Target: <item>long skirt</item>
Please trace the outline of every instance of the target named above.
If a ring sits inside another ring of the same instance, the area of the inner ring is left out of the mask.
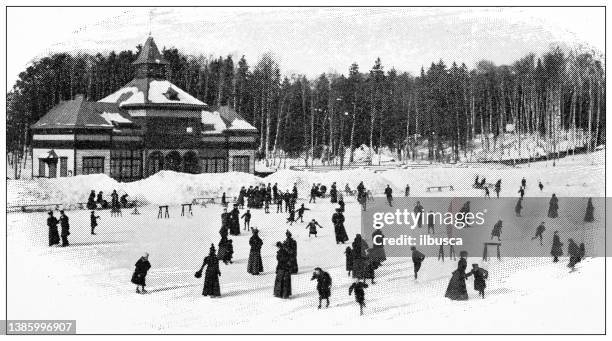
[[[276,275],[274,286],[274,296],[281,298],[289,298],[291,295],[291,275],[289,271],[283,270],[277,270]]]
[[[339,243],[344,243],[349,240],[349,239],[344,226],[342,225],[344,224],[335,224],[334,226],[336,242]]]
[[[59,232],[58,231],[57,227],[55,228],[49,228],[49,246],[59,244],[60,240]]]
[[[445,295],[445,297],[449,298],[452,300],[468,300],[468,297],[465,280],[465,275],[458,271],[454,271],[447,288]]]
[[[205,274],[204,285],[202,295],[205,296],[220,296],[220,289],[219,278],[217,274],[213,274],[207,273]]]
[[[262,272],[263,272],[263,265],[261,256],[260,251],[251,251],[249,254],[248,262],[247,267],[247,271],[248,273],[253,275],[257,275]]]

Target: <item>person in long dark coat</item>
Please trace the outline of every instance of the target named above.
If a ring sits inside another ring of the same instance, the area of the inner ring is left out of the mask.
[[[96,199],[96,195],[94,190],[92,190],[88,198],[87,205],[87,209],[88,209],[92,210],[96,208],[96,204],[95,199]]]
[[[114,209],[119,209],[120,207],[119,198],[118,194],[116,190],[112,190],[114,191],[111,194],[111,208]]]
[[[369,287],[368,286],[365,282],[361,282],[357,279],[349,288],[349,296],[352,295],[353,291],[355,292],[355,299],[358,304],[359,304],[360,308],[360,315],[363,315],[363,308],[366,306],[365,301],[365,293],[364,289]]]
[[[352,250],[350,246],[347,246],[344,253],[345,253],[345,268],[348,273],[348,276],[351,276],[351,272],[353,271],[353,259]]]
[[[411,246],[412,255],[412,259],[414,267],[414,278],[417,279],[418,277],[418,273],[425,258],[424,254],[417,250],[415,246]]]
[[[382,244],[384,236],[382,229],[375,229],[372,235],[373,246],[369,251],[369,256],[372,262],[376,262],[380,264],[386,260],[386,255],[385,250],[383,245],[378,244],[374,243],[375,240]],[[377,236],[381,236],[378,239]]]
[[[515,206],[515,214],[518,218],[519,217],[521,216],[521,212],[523,208],[522,203],[523,197],[519,198]]]
[[[262,239],[259,236],[259,230],[255,226],[252,230],[252,235],[249,240],[250,249],[248,261],[247,266],[247,273],[254,275],[258,275],[264,271],[262,259],[261,254],[261,250],[263,243]]]
[[[235,236],[240,235],[240,213],[238,208],[235,204],[234,207],[230,213],[230,219],[229,232],[230,234]]]
[[[338,202],[339,208],[338,207],[338,212],[343,213],[344,213],[345,209],[345,203],[342,197],[340,197]]]
[[[344,226],[345,218],[339,207],[332,216],[332,221],[334,228],[336,243],[338,244],[342,243],[343,244],[349,240],[346,230]]]
[[[392,203],[393,199],[392,194],[392,190],[388,184],[384,191],[387,201],[389,205],[389,206],[393,206]]]
[[[556,194],[553,193],[551,198],[549,202],[549,206],[548,215],[549,218],[554,218],[558,217],[558,207],[559,209],[558,202],[558,197],[557,199]]]
[[[570,257],[568,265],[568,268],[569,266],[573,272],[574,269],[576,264],[580,262],[582,258],[582,253],[580,247],[576,244],[572,238],[568,239],[568,253]]]
[[[284,249],[286,250],[289,255],[290,263],[290,270],[291,274],[296,274],[298,273],[297,250],[297,243],[292,237],[292,235],[287,229],[286,234],[286,239],[283,244]]]
[[[352,274],[353,278],[361,279],[365,278],[366,274],[367,258],[367,250],[369,247],[366,241],[362,238],[360,234],[357,234],[352,244],[352,259],[353,257],[352,266]]]
[[[330,193],[330,202],[332,203],[336,203],[337,201],[337,195],[338,193],[335,181],[331,186]]]
[[[146,277],[148,270],[152,267],[148,259],[150,254],[146,253],[135,263],[135,269],[131,279],[131,282],[136,285],[136,293],[144,293],[148,292],[145,290],[146,282]],[[139,287],[143,287],[141,291]]]
[[[558,257],[562,256],[563,252],[562,248],[563,244],[560,239],[558,235],[558,231],[555,231],[553,235],[553,239],[551,251],[551,255],[553,256],[553,262],[558,262]]]
[[[224,264],[232,263],[233,251],[233,244],[232,240],[227,238],[227,236],[223,237],[222,237],[218,244],[218,248],[217,257],[219,260],[224,262]]]
[[[67,215],[65,214],[63,210],[61,210],[59,220],[61,228],[61,235],[62,245],[60,246],[64,247],[69,246],[68,236],[70,235],[69,227],[69,219]]]
[[[90,217],[91,233],[93,235],[95,235],[95,227],[99,226],[98,225],[97,220],[100,219],[100,216],[96,216],[94,211],[92,209]]]
[[[58,225],[59,221],[54,216],[52,211],[48,211],[49,216],[47,219],[47,225],[49,229],[49,246],[57,245],[60,241],[60,237],[57,225]]]
[[[274,286],[274,296],[285,299],[290,297],[292,293],[291,286],[291,271],[292,263],[291,256],[284,245],[278,241],[276,245],[278,249],[276,258],[277,258],[276,276]]]
[[[501,237],[503,224],[502,220],[498,220],[498,221],[494,226],[491,233],[491,240],[495,237],[497,237],[498,241],[501,241]]]
[[[217,297],[221,296],[220,289],[219,277],[221,274],[219,267],[219,260],[216,255],[214,244],[211,244],[209,255],[205,257],[202,265],[200,269],[196,274],[197,279],[201,277],[203,269],[206,265],[206,270],[204,274],[204,283],[202,295],[204,296]]]
[[[463,251],[460,253],[460,257],[457,268],[453,273],[446,290],[445,297],[449,298],[452,300],[467,300],[468,297],[465,280],[466,280],[466,275],[465,271],[467,267],[467,263],[466,259],[467,255],[467,252]]]
[[[486,280],[488,277],[488,273],[484,268],[479,268],[478,264],[472,264],[472,270],[466,274],[466,278],[474,274],[474,290],[478,291],[480,296],[484,299],[485,297]]]
[[[326,300],[326,308],[328,308],[330,303],[329,298],[331,295],[331,291],[332,279],[328,272],[323,271],[320,267],[316,267],[310,280],[317,280],[317,291],[319,295],[319,300],[318,309],[321,309],[323,299]]]
[[[418,214],[422,215],[420,216],[424,215],[424,208],[421,204],[420,201],[417,201],[413,210],[415,216],[419,216]],[[422,226],[423,220],[422,218],[420,219],[418,219],[417,226],[419,228],[423,227]]]
[[[408,183],[405,188],[405,197],[411,196],[410,195],[410,187]]]
[[[594,207],[592,202],[592,198],[589,198],[588,200],[585,214],[584,219],[585,222],[593,222],[594,220]]]

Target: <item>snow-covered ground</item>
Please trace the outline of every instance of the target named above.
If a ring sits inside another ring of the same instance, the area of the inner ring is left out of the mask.
[[[516,197],[521,178],[525,176],[528,183],[527,196],[604,196],[603,152],[563,159],[555,166],[543,162],[516,168],[452,168],[392,169],[378,173],[363,169],[320,173],[312,172],[280,171],[264,179],[242,174],[220,174],[186,175],[167,172],[138,182],[121,185],[104,176],[73,177],[63,180],[8,181],[8,203],[39,201],[69,203],[85,201],[91,188],[108,193],[115,188],[151,204],[141,208],[141,215],[131,215],[129,210],[123,210],[123,218],[112,218],[107,210],[98,213],[102,218],[95,237],[89,234],[89,210],[68,211],[71,221],[71,248],[48,248],[45,212],[8,214],[8,302],[8,319],[77,319],[77,333],[171,333],[579,333],[601,333],[604,329],[604,258],[589,258],[579,264],[576,272],[568,273],[566,257],[554,265],[549,258],[505,258],[501,261],[491,260],[483,265],[490,272],[486,300],[479,299],[468,280],[469,302],[455,302],[444,298],[444,291],[457,262],[426,259],[416,282],[412,277],[412,262],[406,258],[389,258],[377,272],[377,284],[367,289],[365,315],[360,317],[357,305],[347,291],[351,281],[344,270],[344,246],[335,244],[330,218],[334,208],[326,199],[310,205],[305,218],[315,218],[324,226],[318,237],[309,239],[304,224],[285,225],[286,214],[264,214],[262,210],[253,210],[253,226],[260,228],[263,241],[264,274],[255,277],[246,273],[249,233],[234,238],[234,264],[221,266],[221,298],[213,299],[201,296],[202,280],[193,276],[212,243],[217,244],[221,206],[194,207],[194,217],[181,217],[179,204],[197,196],[217,195],[224,191],[233,196],[240,186],[265,182],[278,183],[280,188],[289,188],[296,182],[303,197],[313,181],[329,184],[335,180],[341,190],[348,181],[353,189],[360,180],[379,193],[389,183],[400,196],[406,183],[410,183],[412,196],[442,196],[450,192],[426,192],[427,185],[450,185],[455,187],[454,196],[482,196],[482,191],[470,188],[475,175],[485,176],[491,182],[502,178],[502,196]],[[272,294],[275,265],[275,242],[284,239],[285,229],[290,229],[298,243],[300,274],[292,276],[293,296],[288,300],[275,299]],[[330,309],[317,310],[316,282],[309,280],[316,265],[328,270],[334,279]],[[147,278],[149,295],[136,295],[130,280],[135,261],[145,251],[150,253],[152,268]],[[347,198],[346,226],[351,240],[360,228],[360,210],[353,198]],[[171,219],[158,219],[155,203],[170,204]],[[552,236],[547,233],[543,248],[549,249]],[[539,179],[545,186],[543,193],[535,188]],[[482,263],[481,257],[472,257],[467,261]]]

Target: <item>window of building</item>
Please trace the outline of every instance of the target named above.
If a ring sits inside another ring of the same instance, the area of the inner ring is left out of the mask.
[[[138,150],[111,150],[111,177],[120,181],[129,181],[139,179],[141,178],[142,164],[142,151]]]
[[[227,159],[223,158],[203,158],[202,161],[202,168],[203,172],[208,173],[220,173],[227,172]]]
[[[234,157],[233,158],[233,171],[241,172],[250,173],[250,160],[249,156],[236,156]]]
[[[83,172],[84,175],[91,174],[97,174],[104,173],[104,157],[83,157],[83,162],[82,166]]]

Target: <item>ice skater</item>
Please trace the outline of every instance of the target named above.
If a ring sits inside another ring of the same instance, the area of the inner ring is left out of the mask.
[[[424,254],[417,250],[415,246],[411,246],[412,255],[412,259],[414,267],[414,275],[415,281],[418,277],[418,273],[425,258]]]
[[[522,203],[523,197],[519,198],[515,206],[515,214],[517,217],[521,217],[521,212],[523,208]]]
[[[541,181],[538,182],[538,186],[541,192],[542,191],[543,191],[544,186],[543,185]]]
[[[553,238],[553,240],[551,250],[551,254],[553,257],[553,261],[554,263],[558,262],[558,257],[562,256],[563,252],[562,248],[563,244],[560,239],[558,235],[558,231],[554,231]]]
[[[289,213],[289,215],[286,221],[286,223],[289,223],[291,227],[291,225],[295,222],[296,222],[295,215],[295,210],[290,210]]]
[[[501,238],[502,230],[502,220],[498,220],[498,221],[494,226],[491,233],[491,240],[495,237],[497,237],[498,241],[501,241],[500,236]]]
[[[472,270],[465,275],[466,278],[472,275],[474,276],[474,288],[484,300],[485,297],[486,280],[488,277],[488,271],[484,269],[479,267],[478,264],[472,264]]]
[[[392,190],[388,184],[384,191],[387,201],[390,207],[394,206],[392,204],[393,199],[392,194]]]
[[[203,263],[201,267],[195,274],[195,278],[201,278],[204,267],[206,267],[204,278],[204,282],[202,296],[209,296],[212,298],[219,297],[221,296],[219,278],[221,275],[219,268],[219,260],[217,257],[215,248],[213,243],[211,245],[209,255],[205,257]]]
[[[309,239],[313,234],[316,238],[317,236],[317,227],[322,228],[324,228],[314,219],[312,219],[311,222],[310,222],[307,224],[306,229],[309,229],[309,235],[308,233]]]
[[[99,217],[101,216],[96,216],[95,213],[96,212],[92,210],[90,215],[91,235],[95,235],[95,227],[99,226],[98,225],[97,220],[102,218]]]
[[[310,210],[307,208],[305,208],[304,204],[301,204],[301,207],[297,209],[298,217],[298,218],[302,224],[304,222],[303,219],[304,212],[307,210]]]
[[[543,234],[546,229],[544,224],[545,224],[544,220],[536,229],[536,231],[535,236],[530,240],[534,240],[539,238],[541,247],[543,244]]]
[[[134,272],[132,276],[131,282],[136,285],[136,293],[143,294],[147,293],[145,288],[146,284],[146,277],[148,270],[152,267],[148,259],[149,255],[146,251],[143,256],[139,258],[139,259],[135,264],[135,268]]]
[[[355,301],[359,304],[360,310],[360,315],[363,315],[363,308],[366,306],[365,301],[365,293],[364,289],[369,287],[368,286],[365,282],[362,282],[357,279],[349,288],[349,296],[352,295],[353,291],[355,292]]]
[[[61,210],[60,213],[59,221],[61,228],[61,233],[62,247],[66,247],[69,246],[68,236],[70,235],[69,227],[70,227],[69,223],[69,219],[67,215],[65,214],[63,210]]]
[[[49,231],[49,246],[59,245],[60,241],[60,237],[57,225],[58,225],[59,221],[54,216],[52,211],[47,212],[49,216],[47,219],[47,224]]]
[[[329,299],[331,292],[332,279],[328,272],[323,271],[320,267],[316,267],[310,280],[317,280],[317,286],[316,288],[319,296],[319,300],[318,309],[321,309],[322,305],[322,301],[325,300],[326,302],[326,308],[328,308],[330,303]]]
[[[247,209],[247,210],[241,217],[243,220],[244,218],[244,230],[249,231],[250,229],[251,214],[249,209]]]
[[[345,268],[347,272],[349,277],[351,276],[351,273],[353,269],[353,259],[352,250],[350,246],[347,246],[344,253],[345,255]]]

